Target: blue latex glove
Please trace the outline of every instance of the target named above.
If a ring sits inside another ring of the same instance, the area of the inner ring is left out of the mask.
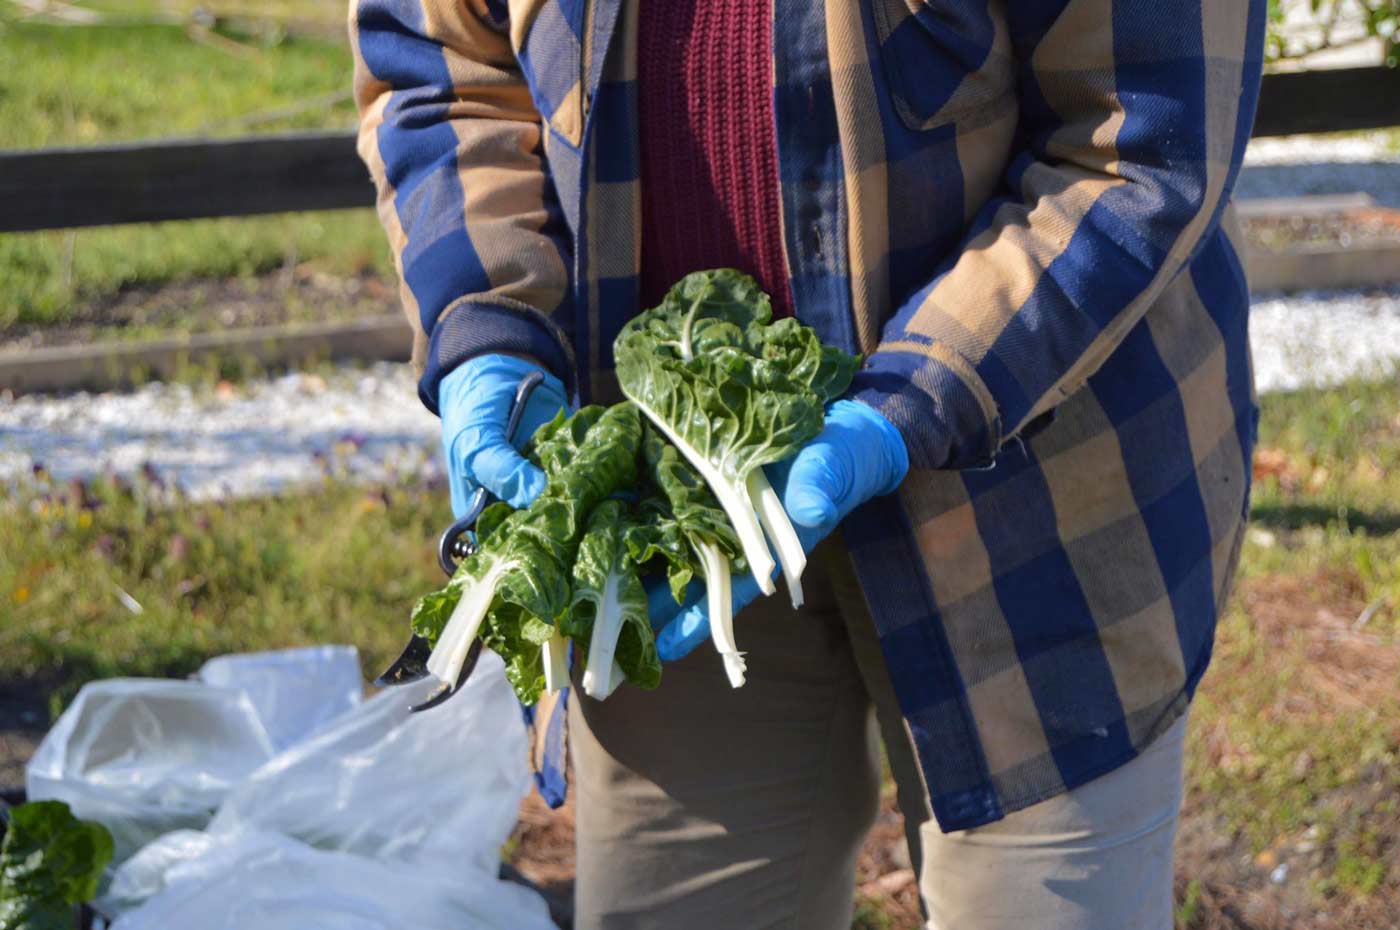
[[[505,430],[516,391],[522,379],[531,372],[543,370],[536,364],[510,356],[486,355],[467,360],[440,380],[439,405],[453,515],[464,514],[476,489],[482,485],[493,495],[517,508],[527,506],[546,487],[545,473],[517,453],[535,431],[568,404],[563,383],[548,373],[531,395],[515,435],[507,438]]]
[[[842,399],[829,406],[822,432],[790,459],[768,470],[769,480],[780,496],[805,550],[809,553],[856,507],[874,497],[892,493],[903,480],[910,466],[906,445],[898,430],[883,416],[865,403]],[[709,618],[703,599],[703,586],[696,586],[681,609],[671,608],[672,617],[662,627],[657,637],[658,656],[665,661],[680,659],[710,637]],[[735,615],[760,595],[758,586],[750,573],[732,578],[733,611]]]

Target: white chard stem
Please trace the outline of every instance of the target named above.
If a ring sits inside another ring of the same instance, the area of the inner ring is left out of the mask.
[[[545,688],[547,693],[557,693],[569,684],[568,639],[561,633],[557,633],[541,646],[543,667],[545,678]]]
[[[606,700],[625,680],[625,673],[618,662],[613,658],[605,674],[601,674],[591,665],[585,670],[582,680],[584,691],[591,697],[599,701]]]
[[[603,698],[610,696],[625,680],[625,674],[619,663],[614,659],[611,666],[608,683],[604,693]]]
[[[597,611],[594,619],[586,665],[582,681],[585,692],[596,699],[603,700],[614,690],[613,669],[618,666],[615,660],[616,648],[623,624],[621,605],[618,601],[618,578],[614,572],[609,572],[597,604]]]
[[[643,413],[666,437],[697,471],[710,487],[738,535],[745,558],[762,593],[769,596],[777,589],[772,577],[777,564],[769,550],[759,519],[743,488],[729,481],[688,443],[678,436],[668,424],[645,404],[635,398],[629,397]]]
[[[769,482],[762,468],[758,466],[748,475],[746,486],[753,509],[757,512],[760,522],[774,548],[786,582],[794,609],[801,608],[804,599],[800,580],[806,565],[806,554],[795,529],[778,495]]]
[[[696,547],[701,560],[707,591],[707,602],[712,640],[723,661],[724,667],[732,687],[737,688],[745,684],[746,666],[744,654],[739,651],[734,637],[731,580],[729,561],[715,545],[700,542]]]
[[[455,684],[466,659],[472,643],[476,640],[482,624],[494,598],[498,573],[493,572],[463,592],[426,664],[427,670],[435,677],[448,684]]]

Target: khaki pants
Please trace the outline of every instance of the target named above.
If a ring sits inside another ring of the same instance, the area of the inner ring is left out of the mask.
[[[570,703],[571,740],[577,796],[577,930],[847,930],[851,923],[856,856],[877,812],[880,781],[879,739],[884,741],[931,930],[1171,930],[1172,846],[1180,802],[1184,718],[1135,761],[1067,794],[1042,802],[983,828],[943,835],[934,822],[873,627],[843,547],[830,541],[815,552],[804,577],[808,605],[793,612],[783,590],[742,612],[735,635],[750,659],[747,685],[730,690],[717,655],[707,644],[665,670],[662,686],[654,693],[624,686],[603,704],[578,694]]]

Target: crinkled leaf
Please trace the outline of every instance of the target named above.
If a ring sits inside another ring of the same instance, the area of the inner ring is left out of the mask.
[[[490,612],[482,633],[483,644],[504,658],[506,677],[521,703],[532,704],[537,702],[545,684],[544,670],[539,642],[532,638],[531,631],[543,626],[553,631],[553,626],[529,615],[517,605],[501,602]]]
[[[625,344],[644,347],[660,358],[682,361],[695,356],[709,354],[725,346],[744,348],[748,342],[747,333],[751,327],[768,323],[772,317],[771,301],[753,278],[731,269],[694,272],[683,278],[667,292],[660,304],[630,321],[614,343],[614,351]]]
[[[525,457],[544,470],[548,476],[556,474],[566,467],[576,456],[588,432],[608,409],[598,405],[589,405],[569,416],[561,409],[552,420],[541,426],[527,443],[524,452]]]
[[[0,849],[0,930],[71,930],[74,906],[94,898],[100,878],[114,851],[112,836],[103,825],[77,819],[63,801],[40,801],[19,806],[11,811],[9,826]]]
[[[787,459],[822,430],[824,398],[815,388],[834,390],[840,375],[825,369],[813,343],[791,324],[772,329],[770,303],[750,278],[730,269],[690,274],[671,290],[661,304],[627,323],[614,344],[615,369],[623,391],[679,450],[710,487],[737,533],[750,569],[761,590],[772,591],[770,540],[779,555],[796,603],[800,600],[799,577],[804,560],[796,533],[768,486],[761,467]],[[770,334],[786,341],[765,355]]]
[[[648,424],[643,433],[643,457],[645,464],[646,487],[639,508],[643,521],[629,530],[625,540],[631,557],[640,565],[664,561],[670,588],[677,603],[683,602],[686,587],[701,569],[695,546],[701,542],[713,543],[728,558],[735,572],[747,571],[738,537],[710,489],[695,471],[663,436]]]
[[[442,632],[460,596],[460,589],[448,587],[422,596],[418,599],[411,613],[410,624],[414,634],[424,637],[431,644],[435,644]]]
[[[510,505],[504,502],[498,501],[487,506],[478,517],[475,524],[474,533],[478,546],[484,545],[514,511]]]
[[[710,354],[683,363],[646,350],[644,345],[633,345],[616,354],[618,376],[626,394],[653,417],[662,421],[699,456],[728,481],[741,485],[751,470],[787,458],[821,431],[823,403],[811,390],[775,376],[742,353]]]
[[[655,511],[646,521],[629,528],[624,538],[624,542],[632,559],[646,570],[665,571],[669,588],[677,604],[684,602],[687,587],[694,578],[696,571],[695,556],[677,521]]]
[[[548,638],[569,606],[571,592],[570,573],[587,518],[596,505],[615,492],[636,485],[641,426],[637,410],[626,403],[607,408],[588,407],[568,419],[557,418],[541,430],[536,448],[548,476],[547,488],[529,507],[506,514],[492,510],[491,524],[478,552],[463,560],[446,588],[422,598],[414,609],[413,629],[435,645],[465,590],[484,585],[494,592],[490,610],[499,611],[504,603],[522,608],[519,628],[498,636],[508,667],[519,651],[537,654],[523,657],[519,680],[527,681],[525,669],[538,660],[538,644]],[[516,687],[522,701],[532,702],[539,694]],[[481,629],[489,632],[491,613]]]
[[[624,501],[609,500],[597,505],[590,517],[588,527],[580,543],[573,569],[573,591],[571,608],[561,629],[574,640],[582,655],[589,655],[593,637],[608,627],[617,631],[615,658],[629,682],[644,688],[654,688],[660,683],[661,667],[649,621],[647,599],[636,564],[631,558],[624,540],[635,519]],[[606,677],[609,670],[597,670]]]
[[[816,331],[791,317],[772,321],[771,301],[754,279],[730,268],[691,273],[669,290],[660,304],[628,324],[617,342],[650,349],[659,357],[677,361],[732,352],[748,355],[766,371],[768,379],[778,375],[814,392],[825,405],[845,393],[861,363],[859,357],[822,343]],[[754,379],[765,380],[761,372]]]
[[[749,329],[750,350],[781,369],[788,378],[809,388],[821,398],[823,405],[828,404],[846,393],[860,365],[860,358],[833,346],[823,344],[815,331],[793,318],[785,318],[766,326],[754,326]]]

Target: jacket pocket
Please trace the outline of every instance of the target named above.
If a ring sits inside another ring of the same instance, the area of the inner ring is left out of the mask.
[[[1015,69],[1003,12],[1003,0],[871,0],[881,62],[896,112],[909,129],[928,130],[954,122],[975,128],[1000,117],[1015,107]]]

